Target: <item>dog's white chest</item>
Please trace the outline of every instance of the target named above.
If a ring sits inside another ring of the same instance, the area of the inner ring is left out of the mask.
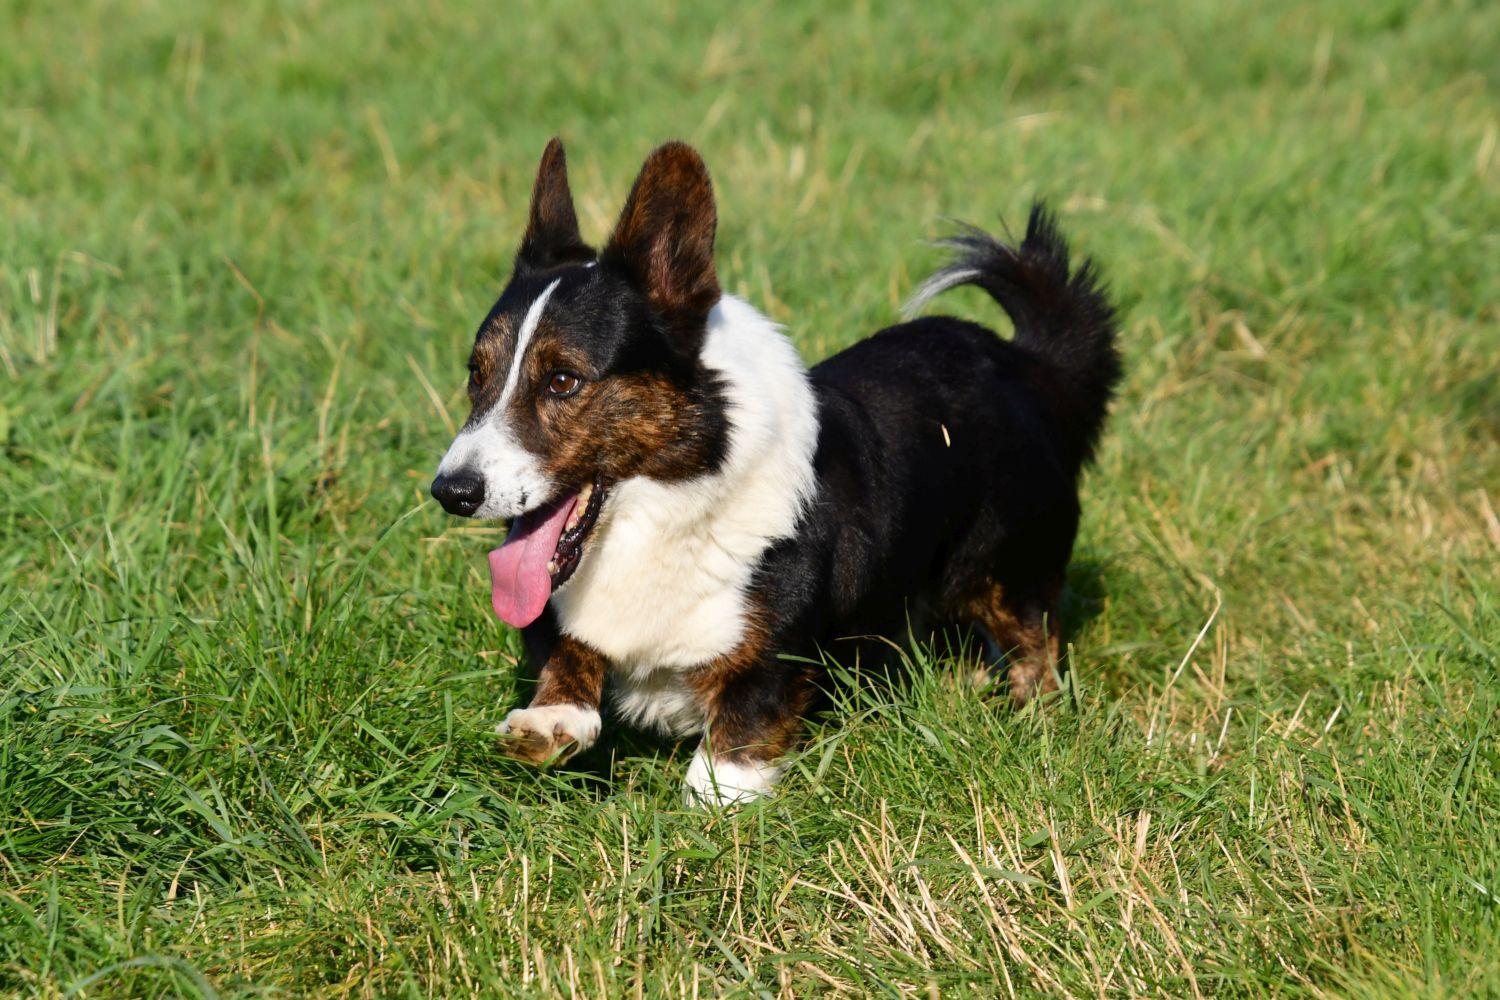
[[[650,672],[665,668],[685,669],[699,666],[733,649],[743,635],[745,607],[744,589],[759,553],[727,548],[713,532],[713,519],[683,525],[685,509],[703,502],[704,485],[668,485],[633,479],[616,487],[607,524],[601,524],[598,548],[588,553],[571,581],[551,598],[563,630],[603,653],[623,672]]]

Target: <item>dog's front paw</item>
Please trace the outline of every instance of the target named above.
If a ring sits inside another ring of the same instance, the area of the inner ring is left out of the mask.
[[[538,764],[550,762],[561,763],[594,744],[600,732],[601,720],[598,710],[574,705],[549,705],[512,710],[496,730],[504,739],[503,750],[508,756]]]
[[[739,762],[723,757],[715,758],[700,748],[694,755],[686,774],[684,794],[686,804],[691,807],[722,808],[744,804],[769,795],[781,775],[782,765],[772,762],[750,760]]]

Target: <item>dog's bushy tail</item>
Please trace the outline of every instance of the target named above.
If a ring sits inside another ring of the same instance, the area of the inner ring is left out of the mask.
[[[1086,260],[1075,270],[1070,270],[1069,249],[1051,212],[1038,200],[1031,210],[1024,239],[1018,248],[1006,245],[978,228],[965,226],[960,233],[939,242],[954,251],[953,260],[929,278],[917,291],[906,309],[910,316],[943,291],[968,283],[981,287],[1006,311],[1015,326],[1015,343],[1046,361],[1059,375],[1069,398],[1064,403],[1073,414],[1080,461],[1087,461],[1091,456],[1121,372],[1121,363],[1116,344],[1116,317],[1092,260]]]

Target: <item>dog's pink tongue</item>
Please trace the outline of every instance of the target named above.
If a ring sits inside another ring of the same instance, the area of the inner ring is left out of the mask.
[[[548,568],[567,520],[576,505],[577,495],[567,496],[556,505],[541,508],[516,518],[504,543],[488,555],[492,581],[492,604],[497,617],[515,627],[524,627],[535,621],[544,609],[551,593],[551,577]]]

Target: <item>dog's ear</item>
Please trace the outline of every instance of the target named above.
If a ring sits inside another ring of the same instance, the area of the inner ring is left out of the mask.
[[[646,160],[634,184],[615,229],[603,253],[603,264],[623,271],[645,295],[672,332],[694,346],[702,337],[706,316],[721,297],[713,257],[717,218],[711,182],[706,166],[697,152],[685,143],[673,142],[658,147]]]
[[[554,137],[547,145],[542,155],[532,194],[528,224],[516,260],[516,271],[541,270],[569,263],[579,263],[593,260],[596,254],[581,238],[568,180],[564,150],[560,139]]]

